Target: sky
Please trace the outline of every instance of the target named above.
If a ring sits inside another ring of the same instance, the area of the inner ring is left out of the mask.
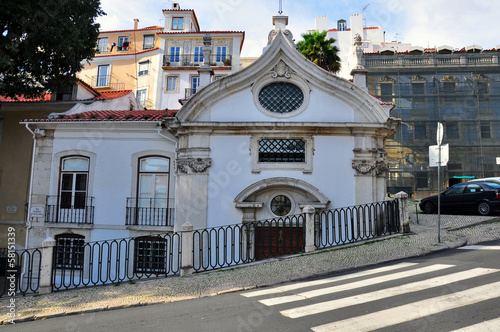
[[[288,27],[297,42],[301,40],[301,34],[315,28],[315,16],[328,16],[329,28],[336,28],[337,19],[346,19],[350,28],[349,17],[355,14],[364,14],[367,27],[380,27],[385,30],[385,42],[397,41],[423,47],[434,47],[445,45],[458,49],[475,44],[489,50],[500,45],[500,1],[484,0],[320,0],[314,1],[282,0],[282,14],[289,17]],[[154,25],[164,26],[162,9],[171,9],[173,1],[179,3],[181,9],[194,9],[202,31],[218,30],[245,31],[245,39],[242,52],[242,57],[256,57],[262,55],[262,49],[266,46],[268,33],[273,29],[272,17],[278,14],[280,0],[180,0],[176,1],[166,0],[101,0],[101,7],[108,14],[96,20],[101,24],[101,30],[113,30],[132,29],[134,17],[139,19],[139,28]]]

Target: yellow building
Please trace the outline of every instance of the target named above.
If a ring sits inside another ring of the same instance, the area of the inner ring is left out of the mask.
[[[86,63],[83,69],[77,76],[98,91],[123,90],[133,90],[139,102],[146,108],[151,109],[155,105],[154,94],[159,73],[157,69],[160,58],[159,40],[158,33],[163,31],[163,27],[155,26],[138,29],[139,20],[135,19],[134,24],[134,29],[128,30],[104,31],[100,33],[97,47],[98,53],[90,64]]]
[[[157,26],[138,28],[138,19],[134,19],[134,29],[128,30],[104,31],[100,33],[97,47],[99,52],[89,65],[87,62],[78,77],[98,91],[131,89],[135,93],[139,102],[147,109],[180,109],[181,101],[190,97],[200,85],[199,70],[206,60],[210,62],[212,81],[241,70],[240,56],[245,34],[241,31],[201,31],[194,9],[180,9],[179,4],[173,3],[172,8],[163,10],[165,21],[164,27]],[[211,37],[211,52],[210,59],[205,60],[202,50],[206,36]]]

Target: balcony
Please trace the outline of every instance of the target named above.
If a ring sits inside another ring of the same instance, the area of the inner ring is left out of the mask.
[[[73,196],[64,195],[60,196],[46,196],[46,205],[45,222],[50,223],[88,224],[94,224],[94,197],[79,195]]]
[[[124,90],[125,88],[125,83],[121,82],[120,82],[112,75],[98,75],[90,77],[90,83],[89,85],[95,88],[108,88],[114,90]]]
[[[204,63],[204,58],[202,54],[185,54],[181,55],[177,54],[168,54],[163,56],[163,69],[173,69],[186,68],[191,69],[202,66]],[[210,58],[210,67],[219,67],[218,69],[224,70],[225,69],[230,70],[232,65],[232,58],[230,55],[222,54],[212,54]]]
[[[145,226],[173,226],[174,222],[174,209],[175,203],[174,199],[142,198],[133,197],[127,198],[126,215],[126,225]]]

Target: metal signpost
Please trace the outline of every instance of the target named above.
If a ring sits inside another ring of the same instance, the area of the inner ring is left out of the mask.
[[[429,167],[438,167],[438,243],[440,243],[440,205],[441,183],[441,166],[446,165],[449,159],[449,144],[442,145],[443,133],[443,127],[442,123],[438,123],[437,128],[437,145],[429,146]]]

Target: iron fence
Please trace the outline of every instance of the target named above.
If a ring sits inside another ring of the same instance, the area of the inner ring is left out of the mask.
[[[37,293],[40,286],[40,281],[41,261],[42,253],[41,249],[37,248],[12,251],[2,248],[0,251],[0,296],[25,295],[31,293]]]
[[[57,291],[67,289],[119,283],[138,279],[164,277],[180,274],[181,258],[181,236],[177,233],[172,234],[162,234],[83,243],[73,242],[71,246],[66,246],[65,242],[57,243],[54,251],[52,279],[52,290]]]
[[[94,224],[94,197],[86,196],[46,196],[46,203],[45,222],[56,223],[66,223],[89,224]]]
[[[174,206],[175,202],[174,199],[139,198],[133,197],[131,198],[127,198],[126,217],[126,225],[157,226],[174,226]]]
[[[204,57],[202,53],[186,54],[171,53],[163,56],[163,62],[164,66],[181,67],[187,67],[202,66],[205,61]],[[230,66],[232,62],[232,56],[228,54],[223,53],[219,54],[215,53],[210,56],[209,62],[211,66]]]
[[[320,249],[355,242],[400,232],[399,200],[389,200],[383,202],[373,203],[318,212],[314,214],[315,228],[315,248]]]
[[[193,272],[201,272],[248,263],[258,260],[279,256],[303,252],[305,243],[304,236],[305,232],[304,217],[302,214],[294,216],[223,226],[197,230],[193,231]]]

